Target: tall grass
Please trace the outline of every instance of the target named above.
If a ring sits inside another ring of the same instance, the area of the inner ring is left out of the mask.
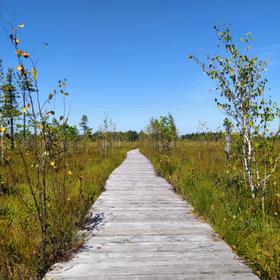
[[[263,215],[260,201],[253,201],[249,190],[244,189],[238,167],[238,163],[232,160],[230,164],[225,162],[222,143],[191,142],[183,141],[178,144],[174,151],[166,155],[162,155],[155,150],[150,149],[148,145],[142,146],[141,150],[153,163],[158,173],[163,176],[175,187],[176,191],[192,204],[196,213],[201,216],[212,225],[214,229],[231,247],[238,255],[245,259],[246,262],[261,279],[280,279],[280,189],[279,170],[275,173],[274,184],[267,190],[265,203],[266,207]],[[278,151],[280,150],[280,146],[278,145]]]
[[[67,258],[72,251],[81,245],[81,240],[77,240],[77,229],[81,227],[86,213],[92,204],[102,191],[105,181],[113,170],[123,161],[130,146],[125,144],[108,152],[105,157],[102,151],[101,143],[87,140],[72,144],[67,155],[67,169],[59,168],[50,175],[47,181],[47,208],[48,212],[47,221],[47,268],[56,261]],[[40,263],[40,230],[31,195],[25,182],[24,167],[18,154],[14,153],[9,167],[1,168],[0,173],[0,267],[0,279],[40,279],[45,272]],[[58,183],[60,177],[67,182],[63,182],[66,188],[62,188]],[[60,173],[67,172],[66,178]],[[36,172],[31,172],[32,176],[36,176]]]

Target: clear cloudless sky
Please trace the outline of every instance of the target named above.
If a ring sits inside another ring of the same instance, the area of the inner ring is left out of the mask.
[[[181,133],[196,131],[200,121],[207,121],[210,129],[215,130],[221,125],[224,115],[216,109],[214,102],[214,93],[209,90],[216,87],[200,70],[197,65],[187,59],[190,52],[203,58],[208,54],[215,54],[217,41],[213,28],[215,24],[230,23],[233,35],[238,39],[245,33],[251,31],[254,38],[252,53],[264,58],[270,58],[270,64],[266,73],[273,98],[280,104],[280,0],[236,0],[232,1],[218,0],[75,0],[0,0],[0,57],[6,66],[15,66],[14,54],[3,28],[9,29],[11,24],[25,23],[25,27],[22,31],[23,48],[32,53],[33,57],[39,59],[40,86],[43,93],[48,94],[59,79],[67,78],[69,95],[67,107],[70,111],[71,123],[78,123],[82,114],[88,115],[91,124],[96,130],[107,112],[119,130],[140,130],[147,124],[152,116],[158,117],[169,112],[173,114]],[[49,44],[48,48],[44,47],[44,42]]]

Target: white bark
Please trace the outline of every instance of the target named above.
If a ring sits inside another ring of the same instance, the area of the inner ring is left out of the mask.
[[[252,151],[251,140],[249,137],[248,127],[245,126],[244,128],[243,135],[243,161],[244,167],[246,171],[247,179],[251,190],[251,194],[253,199],[255,198],[255,185],[252,172]]]

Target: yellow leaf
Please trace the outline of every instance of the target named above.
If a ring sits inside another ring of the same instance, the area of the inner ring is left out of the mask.
[[[25,113],[27,113],[29,108],[30,108],[31,105],[28,103],[24,108],[23,106],[22,111]]]
[[[15,40],[16,45],[20,44],[20,40],[18,38],[16,39]]]
[[[19,57],[23,55],[23,51],[19,50],[16,50],[17,57],[18,55]]]
[[[30,71],[34,80],[37,80],[38,73],[36,68],[32,68],[31,71]]]
[[[55,161],[51,161],[50,164],[53,168],[55,165]]]
[[[23,71],[23,66],[21,65],[19,65],[15,68],[19,71]]]
[[[3,133],[7,130],[6,129],[5,127],[0,127],[0,132]]]
[[[69,170],[68,173],[69,176],[72,176],[73,174],[71,170]]]

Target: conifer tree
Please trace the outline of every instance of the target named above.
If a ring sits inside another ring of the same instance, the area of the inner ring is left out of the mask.
[[[13,81],[13,71],[12,69],[8,69],[7,73],[1,86],[1,92],[2,94],[0,99],[1,105],[2,103],[1,109],[2,117],[4,122],[7,126],[9,129],[9,136],[11,143],[11,147],[13,150],[14,146],[15,132],[14,126],[15,128],[15,120],[20,114],[19,109],[18,111],[17,93],[16,88]]]
[[[88,117],[86,115],[82,115],[82,116],[81,120],[79,124],[83,132],[83,135],[91,135],[92,130],[93,129],[89,128],[88,123]]]

